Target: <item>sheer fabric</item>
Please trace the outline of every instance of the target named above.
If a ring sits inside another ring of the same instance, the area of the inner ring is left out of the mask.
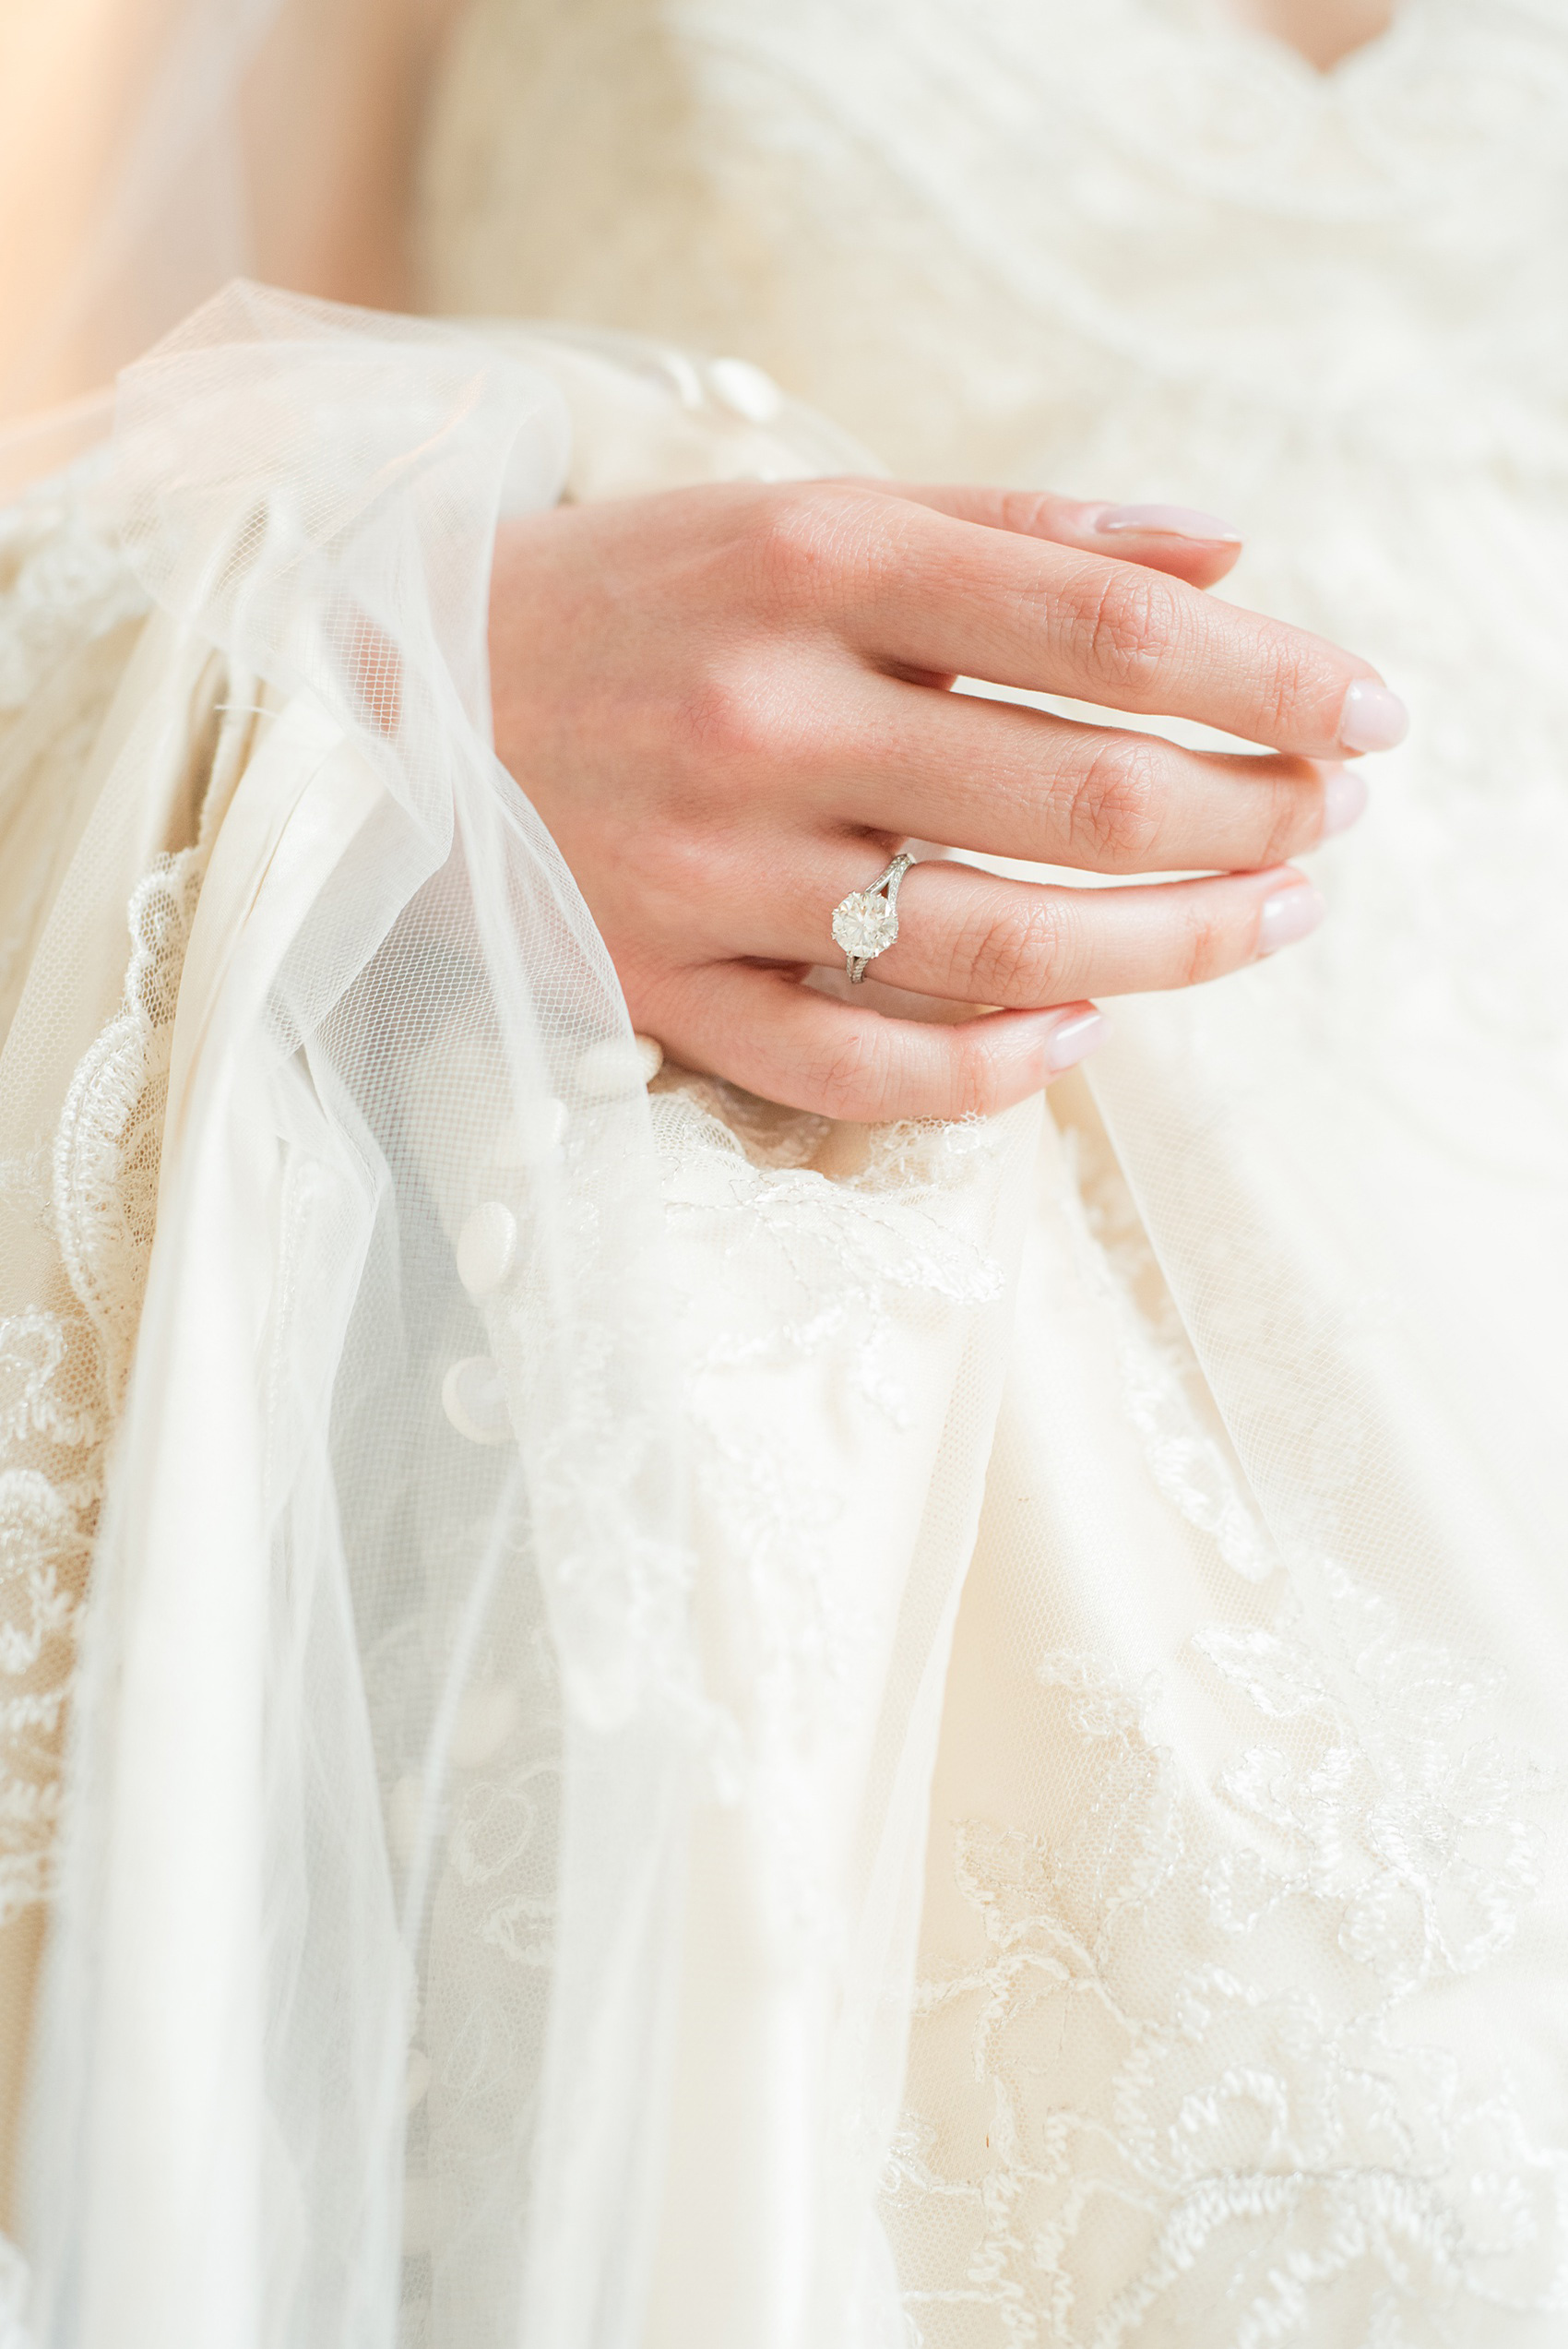
[[[588,423],[620,414],[597,474],[790,468],[857,452],[781,402],[774,435],[709,400],[701,369],[586,340],[488,345],[237,289],[125,377],[113,472],[34,499],[30,577],[77,568],[97,590],[54,602],[42,674],[71,678],[88,749],[50,823],[4,1070],[18,1309],[5,1325],[18,1391],[6,1531],[45,1640],[11,1647],[15,1901],[55,1897],[23,2176],[32,2326],[48,2342],[627,2341],[760,2322],[875,2331],[894,2304],[869,2205],[896,2095],[944,1644],[980,1500],[1028,1125],[857,1137],[673,1087],[656,1095],[570,878],[488,747],[482,626],[493,515],[585,484],[593,432],[571,453],[561,379]],[[68,1830],[57,1830],[57,1731],[71,1687]],[[17,804],[38,816],[21,741]]]

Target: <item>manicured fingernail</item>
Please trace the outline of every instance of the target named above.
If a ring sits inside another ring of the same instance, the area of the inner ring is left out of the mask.
[[[1326,911],[1325,900],[1312,884],[1302,883],[1267,898],[1260,910],[1257,950],[1258,957],[1265,957],[1308,936],[1321,923]]]
[[[1368,799],[1368,787],[1363,775],[1357,769],[1339,768],[1328,771],[1324,778],[1324,806],[1322,837],[1326,838],[1348,829],[1363,814]]]
[[[1044,1042],[1045,1064],[1049,1075],[1061,1074],[1079,1062],[1099,1045],[1109,1031],[1110,1021],[1099,1008],[1090,1008],[1069,1018],[1049,1031]]]
[[[1383,684],[1372,679],[1357,679],[1347,689],[1339,722],[1338,738],[1347,748],[1363,753],[1390,749],[1404,740],[1409,727],[1408,711],[1400,698]]]
[[[1221,519],[1204,511],[1175,505],[1147,504],[1106,507],[1093,519],[1090,527],[1099,533],[1134,533],[1171,536],[1198,542],[1241,543],[1241,533]]]

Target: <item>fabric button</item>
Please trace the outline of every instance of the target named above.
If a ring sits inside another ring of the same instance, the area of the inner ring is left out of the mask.
[[[608,1100],[647,1086],[659,1072],[663,1063],[662,1047],[656,1039],[637,1033],[629,1043],[620,1040],[608,1040],[587,1050],[578,1064],[577,1079],[583,1090],[591,1099]]]
[[[506,1441],[511,1434],[504,1384],[496,1364],[489,1356],[473,1356],[456,1362],[447,1371],[442,1384],[442,1405],[452,1426],[470,1441],[490,1445]]]
[[[505,1204],[492,1199],[475,1208],[463,1223],[457,1245],[457,1269],[465,1291],[476,1297],[490,1294],[505,1281],[515,1259],[517,1236],[517,1220]]]
[[[570,1118],[565,1104],[553,1097],[519,1107],[505,1122],[491,1151],[492,1163],[517,1169],[540,1164],[551,1157],[563,1142]]]
[[[784,394],[765,370],[743,359],[729,357],[714,360],[708,370],[709,384],[716,399],[732,413],[753,423],[766,424],[776,420],[784,406]]]
[[[473,1769],[489,1759],[505,1743],[517,1720],[520,1708],[517,1690],[506,1682],[494,1682],[468,1690],[457,1707],[449,1747],[450,1759],[457,1768]]]

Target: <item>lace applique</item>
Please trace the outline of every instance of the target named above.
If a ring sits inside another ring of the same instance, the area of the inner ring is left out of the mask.
[[[205,865],[253,719],[243,692],[220,729],[196,843],[158,859],[133,894],[126,915],[131,948],[120,1008],[77,1067],[65,1098],[50,1160],[0,1168],[11,1208],[31,1208],[30,1222],[53,1246],[35,1285],[40,1303],[0,1320],[0,1921],[50,1892],[59,1791],[59,1743],[103,1485],[107,1442],[125,1396],[152,1244],[171,1048],[180,979]]]
[[[919,1989],[917,2032],[948,2017],[968,2033],[975,2094],[967,2120],[985,2143],[960,2164],[918,2112],[906,2120],[889,2174],[892,2198],[919,2197],[919,2237],[946,2251],[944,2281],[910,2289],[909,2310],[935,2344],[939,2309],[969,2309],[964,2340],[1105,2349],[1126,2341],[1203,2339],[1206,2349],[1250,2349],[1306,2337],[1399,2348],[1502,2336],[1467,2329],[1515,2311],[1568,2310],[1568,2264],[1559,2216],[1568,2162],[1533,2140],[1511,2081],[1471,2081],[1451,2049],[1424,2041],[1413,1994],[1503,1950],[1535,1882],[1535,1834],[1522,1809],[1550,1783],[1535,1764],[1463,1732],[1483,1684],[1441,1648],[1404,1640],[1392,1609],[1337,1572],[1335,1604],[1349,1653],[1404,1725],[1363,1741],[1313,1649],[1292,1632],[1217,1628],[1197,1643],[1267,1721],[1313,1719],[1320,1734],[1307,1755],[1260,1745],[1220,1774],[1226,1799],[1297,1851],[1280,1866],[1256,1846],[1221,1850],[1150,1726],[1159,1690],[1114,1687],[1078,1655],[1043,1660],[1041,1735],[1057,1739],[1071,1814],[1049,1834],[965,1821],[956,1832],[956,1883],[984,1934],[982,1960]],[[1306,1904],[1317,1914],[1309,1935],[1275,1932],[1275,1921]]]
[[[720,1081],[681,1073],[654,1096],[656,1138],[668,1171],[666,1195],[675,1219],[701,1225],[722,1266],[736,1262],[736,1277],[722,1273],[738,1310],[725,1317],[726,1336],[702,1365],[712,1371],[847,1347],[860,1394],[898,1425],[909,1408],[896,1365],[897,1309],[923,1297],[949,1307],[978,1308],[1001,1297],[1004,1278],[986,1240],[953,1206],[967,1186],[981,1196],[1003,1147],[997,1128],[978,1118],[947,1125],[916,1121],[861,1130],[760,1102]],[[855,1155],[840,1164],[834,1154],[847,1146]]]
[[[1263,1842],[1274,1839],[1291,1855],[1286,1866],[1262,1869],[1251,1848],[1214,1859],[1205,1878],[1213,1914],[1227,1932],[1252,1932],[1270,1907],[1295,1898],[1336,1903],[1341,1949],[1377,1975],[1391,1998],[1403,1997],[1439,1979],[1469,1973],[1510,1945],[1523,1908],[1540,1887],[1539,1836],[1521,1814],[1532,1799],[1561,1789],[1562,1778],[1490,1735],[1464,1739],[1464,1724],[1502,1693],[1502,1675],[1483,1665],[1463,1663],[1436,1643],[1407,1640],[1393,1605],[1329,1560],[1320,1573],[1324,1602],[1309,1629],[1301,1600],[1292,1593],[1273,1626],[1214,1625],[1197,1633],[1194,1645],[1264,1718],[1306,1731],[1305,1747],[1253,1747],[1220,1770],[1216,1788]]]
[[[889,1630],[875,1579],[846,1571],[859,1493],[845,1485],[849,1467],[863,1484],[927,1406],[910,1389],[909,1365],[944,1360],[943,1336],[1005,1294],[992,1229],[999,1176],[1012,1131],[1006,1120],[856,1128],[773,1107],[712,1080],[671,1072],[652,1099],[685,1334],[686,1425],[698,1508],[727,1568],[731,1632],[748,1657],[741,1733],[749,1786],[770,1814],[769,1842],[792,1930],[831,1931],[832,1900],[822,1897],[809,1757],[858,1719]]]
[[[0,1039],[9,1022],[55,864],[55,834],[50,818],[84,767],[120,677],[129,625],[146,611],[146,598],[111,537],[94,527],[87,509],[97,460],[91,460],[0,512]]]
[[[147,598],[111,531],[94,526],[89,511],[92,488],[104,469],[104,459],[95,456],[0,510],[0,730],[8,713],[21,710],[50,674],[82,646],[147,610]]]
[[[1222,1434],[1206,1425],[1204,1384],[1118,1164],[1094,1118],[1065,1133],[1059,1197],[1083,1282],[1111,1318],[1127,1408],[1157,1487],[1259,1592],[1253,1618],[1206,1622],[1188,1642],[1232,1733],[1205,1791],[1156,1735],[1161,1685],[1123,1687],[1089,1656],[1061,1652],[1041,1659],[1028,1742],[1051,1760],[1045,1825],[963,1819],[952,1842],[956,1883],[984,1951],[922,1982],[916,1997],[910,2096],[887,2180],[911,2315],[922,2342],[1080,2349],[1201,2337],[1208,2349],[1311,2340],[1412,2349],[1494,2337],[1503,2313],[1568,2312],[1568,2160],[1532,2133],[1518,2080],[1453,2045],[1440,2001],[1446,1987],[1507,1955],[1542,1884],[1543,1825],[1564,1772],[1493,1733],[1504,1694],[1502,1672],[1408,1631],[1396,1604],[1331,1556],[1292,1557],[1271,1599],[1259,1587],[1280,1563],[1249,1508]],[[920,2090],[925,2045],[938,2083],[928,2110]]]
[[[160,860],[133,894],[127,917],[132,947],[122,1008],[76,1069],[56,1134],[53,1171],[55,1231],[67,1280],[92,1328],[101,1353],[106,1408],[115,1413],[125,1397],[155,1220],[161,1140],[178,985],[208,853],[205,845]]]

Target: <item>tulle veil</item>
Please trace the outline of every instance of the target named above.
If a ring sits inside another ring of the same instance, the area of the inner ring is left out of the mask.
[[[871,459],[786,402],[770,436],[711,397],[692,361],[601,336],[426,328],[232,282],[259,250],[239,115],[247,72],[287,6],[193,0],[140,15],[134,71],[29,207],[76,214],[76,242],[0,374],[0,490],[27,484],[11,559],[67,582],[11,720],[0,709],[4,1057],[0,1062],[0,1320],[24,1387],[0,1450],[0,1517],[29,1625],[0,1722],[8,1832],[0,1903],[22,1937],[0,1963],[0,2010],[28,2058],[17,2222],[30,2268],[0,2277],[19,2338],[61,2344],[624,2343],[641,2340],[665,2179],[691,1815],[736,1801],[745,1738],[704,1673],[646,1075],[606,954],[557,852],[491,750],[483,633],[496,515],[629,486],[662,472],[838,470]],[[874,2178],[898,2073],[898,2028],[885,2002],[888,1931],[908,1964],[923,1766],[909,1778],[898,1723],[919,1703],[930,1747],[940,1674],[897,1680],[881,1799],[901,1826],[885,1852],[869,1819],[861,1995],[841,2028],[849,2132],[838,2166],[801,2147],[802,2287],[830,2333],[860,2304]],[[464,1287],[460,1242],[477,1209],[506,1266],[481,1295]],[[947,1543],[915,1654],[929,1656],[953,1592]],[[92,387],[127,360],[113,400]]]
[[[49,2343],[623,2343],[641,2341],[668,2177],[694,1819],[761,1823],[723,1934],[760,1898],[769,1955],[814,1947],[843,1994],[820,2046],[775,2066],[788,2175],[764,2205],[816,2337],[873,2340],[898,2319],[872,2205],[897,2092],[923,1809],[945,1651],[999,1369],[1005,1289],[991,1269],[945,1301],[931,1432],[909,1438],[931,1477],[894,1508],[896,1575],[856,1635],[882,1656],[823,1730],[792,1680],[768,1721],[729,1699],[721,1654],[761,1564],[731,1556],[743,1596],[700,1595],[647,1069],[602,946],[555,849],[491,749],[485,640],[489,553],[497,515],[547,505],[583,464],[559,384],[615,379],[628,413],[657,409],[679,442],[705,401],[698,369],[590,337],[473,333],[345,311],[236,283],[122,376],[113,455],[70,478],[121,591],[55,657],[108,666],[109,705],[65,795],[55,879],[0,1065],[10,1275],[2,1305],[44,1333],[12,1473],[62,1501],[29,1553],[57,1635],[30,1704],[70,1718],[65,1801],[30,1847],[54,1896],[24,2141],[30,2322]],[[800,1833],[796,1738],[848,1737],[842,1838]],[[770,466],[806,471],[849,447],[785,408]],[[16,1712],[9,1760],[42,1801],[51,1743]],[[37,743],[8,740],[8,805],[37,795]],[[701,2176],[683,2184],[691,2221],[713,2201]],[[707,2143],[696,2166],[717,2181],[731,2152]],[[935,1474],[944,1439],[968,1467]]]
[[[184,959],[167,1084],[155,1248],[99,1537],[73,1739],[73,1797],[39,2054],[31,2224],[41,2335],[51,2340],[379,2342],[395,2338],[400,2229],[433,2267],[431,2339],[503,2339],[529,2292],[529,2338],[611,2338],[642,2253],[641,2133],[659,2106],[659,2022],[668,1994],[668,1902],[685,1784],[713,1759],[682,1607],[688,1564],[659,1333],[646,1100],[615,980],[564,867],[490,751],[483,641],[489,541],[503,484],[524,504],[557,494],[567,427],[553,387],[456,337],[353,320],[236,288],[125,378],[114,499],[158,618],[123,691],[126,735],[53,917],[69,933],[103,875],[109,923],[119,877],[104,838],[159,765],[202,764],[193,800],[226,795]],[[505,1950],[464,1947],[462,1877],[438,1857],[453,1801],[450,1760],[511,1744],[487,1817],[458,1823]],[[41,1065],[63,1021],[46,946],[11,1029],[7,1102],[46,1094]],[[454,1254],[465,1218],[486,1200],[506,1208],[515,1264],[485,1300],[465,1291]],[[412,2128],[438,2150],[422,2209],[405,2212],[401,2162],[412,2042],[438,2057]],[[464,1360],[493,1362],[461,1425],[441,1410],[443,1377]],[[541,2241],[574,2246],[568,2259],[519,2262],[520,2212]],[[466,2033],[472,2100],[441,2104]],[[552,2157],[530,2164],[536,2118]]]

